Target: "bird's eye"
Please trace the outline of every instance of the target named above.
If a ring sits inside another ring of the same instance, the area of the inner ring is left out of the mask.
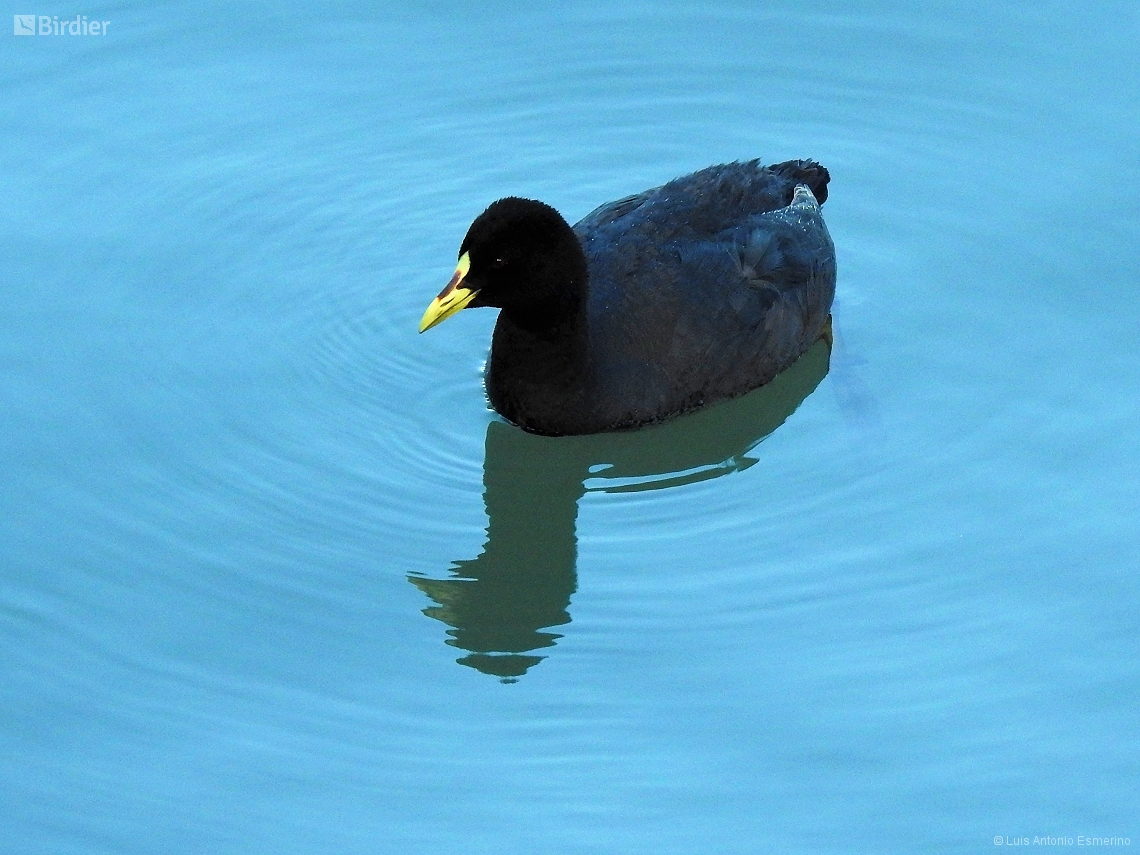
[[[502,268],[508,262],[503,258],[500,257],[493,260],[490,266],[493,268]]]

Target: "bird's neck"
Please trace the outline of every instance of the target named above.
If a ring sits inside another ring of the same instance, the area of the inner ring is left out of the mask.
[[[502,313],[513,326],[544,340],[564,339],[569,330],[584,328],[586,306],[589,287],[588,265],[582,246],[573,230],[567,225],[553,250],[536,258],[524,276],[529,283],[524,296],[503,306]]]
[[[488,395],[494,408],[508,419],[528,429],[543,433],[554,432],[541,421],[546,416],[585,411],[592,387],[588,313],[589,279],[585,254],[576,234],[566,225],[564,238],[556,250],[540,258],[530,273],[533,283],[545,287],[529,289],[526,303],[512,303],[501,310],[495,329],[485,380]]]
[[[502,312],[496,324],[485,380],[488,396],[493,407],[512,422],[541,433],[551,432],[535,420],[548,413],[572,412],[586,407],[590,389],[592,365],[589,356],[589,332],[584,295],[572,313],[563,314],[560,321],[531,328],[519,324],[510,312]]]
[[[558,385],[579,377],[587,367],[589,334],[585,294],[572,304],[540,305],[528,312],[502,310],[496,324],[492,344],[491,360],[494,366],[508,368],[515,375],[531,382]]]

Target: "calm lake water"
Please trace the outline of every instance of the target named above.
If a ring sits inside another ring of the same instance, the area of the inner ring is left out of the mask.
[[[8,10],[110,21],[105,36],[2,36],[0,400],[0,852],[13,853],[790,853],[978,852],[1038,836],[1140,840],[1140,388],[1135,327],[1140,310],[1140,4],[1104,3],[737,3],[414,4],[366,11],[353,4],[44,3]],[[419,315],[450,276],[465,227],[495,197],[541,197],[574,221],[599,205],[715,162],[816,157],[834,176],[824,211],[838,250],[837,348],[817,347],[768,389],[666,426],[624,435],[555,440],[526,436],[488,412],[480,380],[495,315],[471,310],[420,337]]]

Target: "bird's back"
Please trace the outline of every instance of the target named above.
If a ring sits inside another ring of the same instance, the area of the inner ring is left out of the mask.
[[[585,251],[589,272],[588,335],[593,362],[590,421],[612,427],[657,421],[717,399],[737,395],[767,382],[787,367],[819,337],[830,311],[835,281],[834,249],[816,202],[826,198],[828,171],[811,161],[795,161],[766,168],[754,161],[710,167],[637,195],[602,206],[574,226]],[[795,193],[797,185],[805,185],[812,191]]]

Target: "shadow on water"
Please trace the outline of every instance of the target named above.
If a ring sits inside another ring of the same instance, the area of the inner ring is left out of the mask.
[[[554,645],[561,634],[551,630],[571,622],[568,607],[576,586],[576,520],[579,498],[587,492],[625,492],[667,488],[744,470],[758,461],[747,453],[785,421],[828,374],[831,346],[822,339],[772,382],[751,393],[658,426],[630,432],[559,438],[538,437],[496,420],[488,425],[485,444],[484,499],[489,521],[486,544],[478,558],[455,561],[446,580],[409,574],[409,580],[435,602],[423,612],[449,626],[447,643],[468,652],[456,661],[511,683],[544,657],[533,652]]]

